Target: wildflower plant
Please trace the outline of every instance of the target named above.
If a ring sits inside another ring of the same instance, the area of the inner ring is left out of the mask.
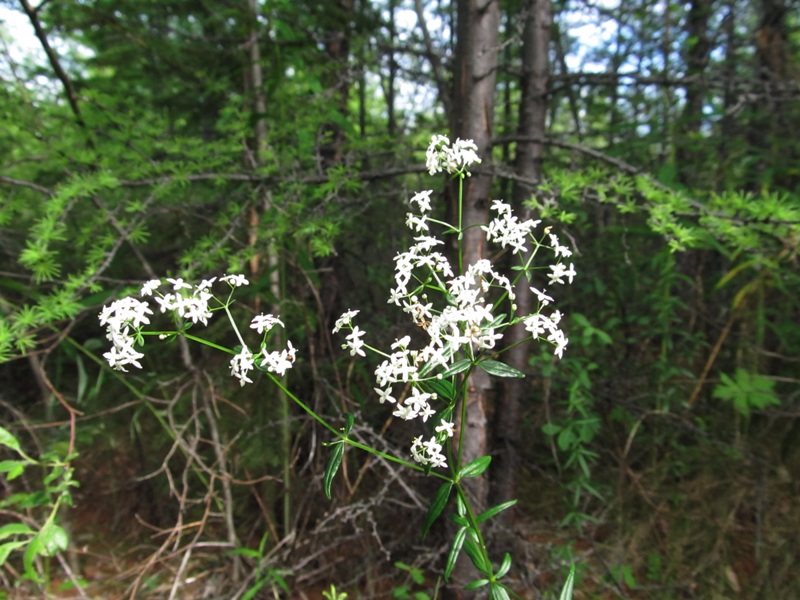
[[[104,356],[112,368],[140,367],[145,336],[157,335],[163,338],[179,335],[232,354],[229,373],[243,386],[251,382],[250,372],[263,371],[290,399],[335,435],[323,484],[328,498],[347,444],[443,481],[432,502],[423,526],[423,538],[443,511],[451,497],[455,495],[457,531],[445,565],[444,576],[449,577],[463,548],[480,574],[467,588],[489,587],[490,598],[508,598],[511,591],[500,580],[511,568],[511,557],[507,553],[497,569],[493,566],[481,530],[481,523],[516,503],[512,500],[475,515],[461,480],[482,475],[490,465],[490,456],[481,456],[463,465],[461,450],[466,432],[466,401],[468,376],[477,368],[497,377],[524,377],[523,373],[500,361],[505,330],[521,323],[532,338],[552,345],[555,356],[561,357],[569,341],[560,327],[562,317],[547,289],[572,283],[576,273],[573,264],[564,262],[572,254],[547,227],[540,231],[540,220],[520,220],[506,202],[493,200],[491,221],[480,226],[488,240],[514,257],[514,281],[502,273],[486,258],[464,265],[461,243],[465,229],[462,219],[463,184],[471,166],[480,162],[475,144],[469,140],[450,141],[445,135],[433,136],[425,157],[429,174],[447,173],[457,181],[459,202],[458,223],[448,223],[433,216],[431,190],[420,191],[411,198],[405,224],[414,235],[411,246],[394,257],[394,280],[386,300],[407,315],[417,330],[416,334],[398,338],[385,350],[368,343],[368,333],[358,324],[359,310],[349,309],[334,322],[333,333],[343,335],[342,349],[354,358],[373,354],[380,360],[374,371],[374,398],[400,420],[419,422],[418,433],[409,440],[407,456],[393,456],[348,438],[355,416],[345,414],[345,428],[339,429],[314,412],[278,379],[292,367],[297,353],[289,341],[281,350],[270,350],[267,343],[271,329],[285,326],[278,316],[263,314],[253,317],[248,327],[262,337],[259,346],[246,344],[229,310],[236,290],[249,282],[241,275],[229,275],[192,285],[180,279],[153,280],[142,285],[139,298],[122,298],[103,308],[100,318],[112,347]],[[217,311],[225,313],[240,343],[231,350],[194,334],[194,326],[207,325]],[[522,277],[537,285],[529,288],[537,300],[534,314],[518,314],[515,299],[515,284]],[[175,331],[145,331],[156,311],[172,314],[178,326]],[[458,237],[457,263],[455,267],[443,252],[447,235]],[[227,294],[217,295],[213,290],[225,284]]]

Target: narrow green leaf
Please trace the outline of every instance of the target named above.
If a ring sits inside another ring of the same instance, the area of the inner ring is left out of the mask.
[[[345,435],[349,434],[353,427],[355,418],[353,413],[347,412],[345,415],[345,422],[346,420],[345,429]]]
[[[337,442],[335,444],[324,474],[324,491],[326,496],[329,500],[332,498],[331,493],[331,486],[334,478],[339,468],[342,461],[344,449],[344,442]]]
[[[440,516],[446,505],[452,489],[452,483],[446,482],[438,490],[428,511],[423,528],[422,539],[424,540],[430,528],[436,520]]]
[[[575,565],[573,564],[570,569],[570,571],[566,581],[559,597],[559,600],[571,600],[572,598],[573,589],[575,573]]]
[[[488,467],[491,461],[491,456],[483,456],[475,459],[463,467],[458,474],[458,479],[480,476]]]
[[[0,527],[0,540],[15,535],[26,535],[36,533],[28,525],[21,523],[11,523]]]
[[[270,579],[264,578],[255,582],[246,592],[241,598],[241,600],[251,600],[256,597],[262,588],[268,583]]]
[[[488,509],[484,512],[479,515],[476,519],[476,523],[481,523],[487,520],[501,512],[513,506],[517,503],[517,500],[511,500],[495,506]]]
[[[18,441],[9,431],[2,427],[0,427],[0,444],[14,450],[19,453],[22,452]]]
[[[503,561],[495,574],[495,578],[499,579],[503,577],[507,574],[510,569],[512,563],[512,559],[511,554],[507,552],[504,557]]]
[[[510,600],[509,595],[505,587],[501,584],[495,583],[490,584],[489,594],[490,600]]]
[[[88,384],[88,378],[83,361],[80,355],[75,355],[75,359],[78,373],[78,381],[76,399],[77,404],[82,404],[85,400],[85,395]]]
[[[462,499],[461,495],[456,496],[457,506],[457,514],[463,517],[466,515],[466,506],[463,499]]]
[[[465,527],[469,525],[469,520],[464,516],[456,514],[451,516],[452,521],[456,523],[457,525]]]
[[[421,384],[425,391],[431,393],[436,393],[439,398],[451,402],[456,399],[456,391],[455,387],[451,382],[446,380],[433,379],[431,380],[425,381]]]
[[[444,575],[445,581],[449,580],[457,558],[460,552],[466,538],[467,528],[463,527],[459,529],[454,538],[453,545],[448,556],[445,568]]]
[[[478,362],[478,366],[488,373],[497,377],[510,378],[523,378],[526,376],[522,372],[502,362],[489,359]]]
[[[37,582],[43,581],[35,569],[34,561],[41,547],[41,543],[38,536],[33,536],[29,541],[23,555],[24,578]]]
[[[249,548],[235,548],[237,549],[230,550],[225,553],[226,556],[241,556],[254,559],[260,558],[260,554],[257,550]]]
[[[464,590],[467,591],[474,590],[487,585],[490,580],[483,578],[481,579],[475,580],[464,586]]]
[[[464,550],[470,558],[473,564],[478,571],[483,574],[489,576],[491,575],[491,566],[487,564],[483,552],[482,552],[478,543],[472,536],[468,535],[464,541]]]
[[[27,539],[24,541],[14,541],[10,542],[0,545],[0,567],[4,564],[8,557],[13,551],[22,547],[29,543]]]
[[[445,371],[441,375],[445,378],[447,378],[467,370],[473,364],[471,360],[467,359],[460,359],[454,363]]]

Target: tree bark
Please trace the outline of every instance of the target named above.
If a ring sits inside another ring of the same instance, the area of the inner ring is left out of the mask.
[[[703,76],[710,57],[711,45],[709,38],[708,25],[712,9],[709,0],[693,0],[690,7],[687,24],[687,35],[691,41],[686,56],[687,75],[690,79],[686,87],[686,100],[679,128],[679,134],[676,141],[676,162],[681,166],[680,173],[681,182],[690,186],[695,185],[699,169],[703,168],[697,139],[701,130],[706,90],[706,86]]]
[[[484,166],[490,162],[490,149],[494,111],[499,29],[499,0],[458,0],[455,87],[452,102],[451,127],[453,136],[474,141]],[[465,179],[463,198],[463,226],[465,230],[462,244],[464,264],[468,265],[486,257],[485,233],[479,228],[470,226],[487,223],[490,191],[492,181],[490,176],[477,174]],[[466,463],[487,453],[488,425],[486,410],[490,381],[486,373],[478,368],[470,377],[466,402],[466,423],[459,423],[459,427],[465,427],[462,460]],[[488,483],[485,477],[465,479],[465,488],[476,511],[481,511],[488,503]],[[454,584],[461,588],[473,578],[474,571],[466,556],[462,555],[453,573]]]
[[[521,99],[519,109],[518,135],[527,141],[518,141],[515,159],[515,173],[522,177],[514,182],[511,199],[516,210],[522,213],[521,219],[530,218],[529,211],[524,211],[522,204],[533,194],[534,188],[530,182],[541,180],[543,143],[535,140],[544,140],[547,108],[547,91],[549,72],[548,52],[552,28],[552,5],[550,0],[528,0],[522,54]],[[494,436],[495,460],[492,471],[491,501],[493,505],[513,499],[517,494],[517,475],[519,471],[519,445],[521,437],[522,404],[525,400],[527,384],[525,379],[507,379],[504,383],[495,411]],[[506,343],[514,346],[505,356],[505,362],[524,373],[527,369],[529,345],[520,342],[530,337],[521,322],[510,329]],[[532,296],[527,279],[523,277],[517,282],[515,291],[518,314],[530,314],[533,310]],[[496,518],[507,523],[511,515],[510,511],[505,511]]]
[[[348,69],[350,50],[350,23],[354,8],[354,0],[338,0],[329,4],[328,23],[325,32],[325,50],[331,64],[327,87],[333,92],[332,101],[342,116],[342,121],[347,120],[350,83],[350,74]],[[345,129],[337,123],[331,122],[322,126],[320,148],[320,167],[322,172],[343,162],[346,137]]]

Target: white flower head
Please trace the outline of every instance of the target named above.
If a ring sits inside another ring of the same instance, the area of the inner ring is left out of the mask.
[[[417,232],[421,232],[428,231],[429,227],[427,223],[427,217],[425,214],[418,216],[412,213],[407,213],[406,224],[408,228]]]
[[[116,370],[126,371],[125,366],[132,365],[141,369],[142,367],[138,361],[145,355],[135,350],[136,335],[143,325],[151,323],[148,316],[152,311],[147,303],[132,297],[126,297],[117,300],[102,308],[99,318],[100,324],[106,326],[107,333],[106,337],[112,342],[112,349],[103,355],[110,367]]]
[[[348,310],[344,313],[336,320],[335,325],[332,331],[334,334],[338,332],[345,327],[350,327],[352,324],[352,318],[356,316],[360,311],[358,310]]]
[[[443,420],[441,420],[439,424],[435,428],[436,433],[445,433],[449,437],[454,437],[454,423]]]
[[[240,352],[233,357],[230,362],[231,368],[231,375],[239,379],[241,387],[248,383],[254,383],[248,378],[247,373],[254,369],[254,356],[247,347],[243,347]]]
[[[239,287],[249,285],[249,281],[241,274],[230,274],[224,276],[220,278],[220,280],[226,282],[233,287]]]
[[[174,291],[178,291],[182,289],[192,289],[192,287],[189,283],[184,282],[182,278],[167,278],[167,282],[172,283]]]
[[[460,173],[468,175],[468,166],[482,162],[477,153],[478,149],[474,141],[457,139],[451,146],[449,138],[442,135],[434,135],[426,153],[426,165],[431,175],[444,171],[453,174]]]
[[[276,324],[283,328],[285,327],[283,323],[279,318],[275,317],[271,314],[261,314],[254,317],[251,322],[250,328],[255,329],[259,334],[263,334],[266,331],[270,331]]]
[[[360,338],[366,333],[357,326],[356,325],[346,337],[346,344],[342,346],[345,349],[349,349],[351,356],[359,355],[362,356],[366,356],[363,348],[365,344]]]
[[[433,467],[447,467],[446,457],[441,452],[442,446],[437,442],[435,436],[424,442],[420,437],[412,439],[412,444],[410,452],[414,460],[419,463],[425,465],[429,465]]]
[[[417,204],[420,211],[424,213],[431,211],[431,201],[430,196],[433,190],[428,190],[419,192],[413,196],[410,200],[410,204]]]
[[[287,348],[281,351],[277,351],[267,352],[266,348],[262,349],[263,360],[260,365],[269,372],[274,373],[280,376],[285,375],[286,371],[292,367],[296,357],[295,349],[290,342],[287,342]]]
[[[162,283],[160,279],[154,279],[144,283],[141,288],[140,293],[141,296],[152,296],[154,291],[159,287]]]
[[[549,274],[550,284],[555,283],[564,284],[563,278],[567,277],[569,283],[573,283],[573,278],[577,275],[571,262],[568,269],[562,263],[558,263],[555,265],[550,265],[551,273]]]

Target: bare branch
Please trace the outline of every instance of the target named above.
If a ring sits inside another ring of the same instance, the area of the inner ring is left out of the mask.
[[[41,44],[56,75],[63,85],[67,100],[78,124],[85,129],[86,125],[82,117],[76,94],[70,78],[62,66],[58,56],[49,43],[47,36],[39,18],[38,11],[43,7],[45,3],[40,4],[37,8],[33,8],[27,0],[19,0],[24,12],[28,17],[34,29],[37,38]]]
[[[52,196],[54,194],[53,190],[35,183],[14,178],[0,175],[0,183],[5,183],[10,185],[32,189],[48,196]]]

